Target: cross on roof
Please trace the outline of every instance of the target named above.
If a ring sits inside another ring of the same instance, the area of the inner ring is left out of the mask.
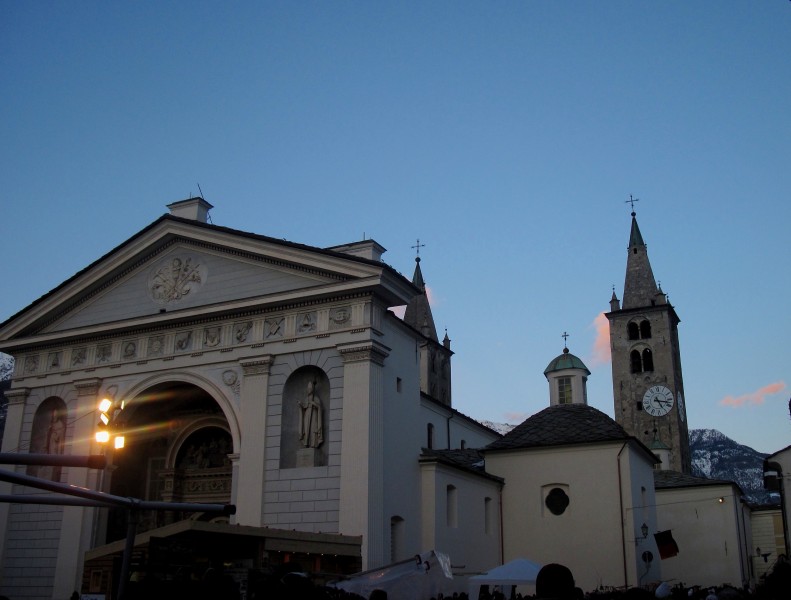
[[[417,238],[416,245],[415,245],[410,248],[416,249],[416,252],[419,257],[420,248],[425,246],[425,244],[421,244],[419,238]]]
[[[564,348],[567,348],[567,339],[569,336],[565,330],[561,337],[565,338],[564,339]]]
[[[625,202],[625,203],[629,203],[631,204],[632,212],[632,216],[636,215],[635,214],[634,209],[634,203],[639,201],[639,199],[635,198],[630,194],[630,199],[626,201]]]

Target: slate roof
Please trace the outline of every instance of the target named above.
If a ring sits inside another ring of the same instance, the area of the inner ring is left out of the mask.
[[[665,489],[722,485],[734,485],[741,490],[737,483],[729,480],[704,478],[669,470],[654,470],[655,489]]]
[[[621,426],[606,414],[590,406],[578,404],[551,406],[535,414],[513,429],[502,438],[488,445],[485,450],[502,450],[611,441],[632,439]]]
[[[474,449],[438,450],[433,449],[423,448],[420,458],[420,462],[437,462],[464,470],[470,471],[497,481],[504,481],[501,478],[486,472],[485,467],[484,456],[480,450]]]

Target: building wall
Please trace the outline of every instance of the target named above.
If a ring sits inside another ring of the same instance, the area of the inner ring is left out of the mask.
[[[749,547],[752,537],[750,529],[749,508],[740,501],[740,492],[735,485],[713,485],[684,488],[659,489],[656,493],[658,526],[660,530],[670,530],[679,548],[679,555],[662,560],[662,577],[669,581],[681,581],[688,585],[714,586],[727,584],[739,587],[750,580],[751,564]]]
[[[783,534],[783,522],[780,508],[766,508],[762,507],[751,510],[751,519],[752,541],[751,546],[753,574],[756,581],[760,582],[762,578],[772,567],[780,555],[785,554],[785,548]]]
[[[496,481],[433,462],[421,464],[421,495],[424,508],[422,519],[422,545],[425,550],[434,549],[448,555],[454,568],[454,576],[462,577],[483,572],[501,564],[500,495],[501,484]]]
[[[639,577],[634,556],[635,532],[628,526],[622,527],[622,517],[637,522],[629,503],[634,503],[647,479],[646,475],[635,476],[635,471],[650,469],[645,460],[629,457],[630,452],[623,442],[602,444],[529,449],[486,453],[486,467],[488,472],[505,479],[502,510],[504,517],[503,531],[504,561],[522,557],[542,563],[557,562],[569,566],[579,587],[588,592],[602,585],[618,587],[631,584]],[[554,487],[563,490],[570,502],[562,514],[554,515],[545,502]],[[593,549],[608,549],[604,553]]]

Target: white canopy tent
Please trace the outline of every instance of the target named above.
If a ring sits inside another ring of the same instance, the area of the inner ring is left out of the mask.
[[[473,576],[468,579],[470,600],[476,600],[479,595],[481,585],[506,587],[506,586],[529,585],[534,585],[538,574],[542,565],[523,558],[517,558],[503,565],[494,568],[484,574]]]

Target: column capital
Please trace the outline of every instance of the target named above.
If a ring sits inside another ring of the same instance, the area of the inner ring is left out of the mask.
[[[25,400],[26,400],[30,393],[30,388],[19,388],[15,389],[7,390],[4,394],[8,401],[9,405],[24,404]]]
[[[244,376],[261,375],[268,375],[273,359],[272,354],[259,357],[239,360],[239,363],[242,368]]]
[[[345,344],[340,344],[336,346],[343,359],[344,363],[363,362],[371,361],[383,367],[385,359],[389,356],[390,348],[374,340],[367,340],[367,341]]]

